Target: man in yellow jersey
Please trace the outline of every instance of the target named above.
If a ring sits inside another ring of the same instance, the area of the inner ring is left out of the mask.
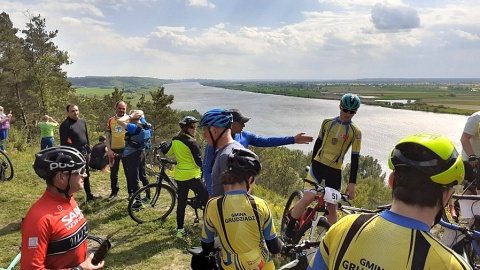
[[[433,269],[437,270],[450,269],[471,269],[467,262],[452,250],[443,245],[430,234],[430,228],[440,220],[443,210],[454,191],[454,186],[461,183],[464,178],[464,164],[461,157],[457,152],[451,140],[443,136],[428,134],[416,134],[402,139],[391,152],[389,158],[389,166],[393,171],[390,175],[388,181],[392,189],[393,200],[391,209],[379,214],[366,214],[348,215],[331,227],[323,239],[308,269]]]
[[[268,204],[262,199],[251,195],[247,192],[254,185],[256,176],[260,173],[261,167],[258,156],[250,150],[241,148],[234,148],[228,156],[226,163],[226,170],[221,173],[221,184],[228,186],[224,195],[211,199],[207,204],[204,215],[204,224],[202,232],[202,248],[207,254],[214,249],[214,239],[217,233],[222,246],[221,259],[222,269],[231,270],[243,269],[247,270],[271,270],[275,268],[271,255],[280,253],[283,243],[277,236]]]
[[[122,126],[118,124],[117,119],[121,118],[125,118],[124,122],[129,120],[125,116],[127,106],[124,101],[118,101],[115,106],[116,111],[116,115],[108,119],[106,130],[106,140],[107,152],[109,159],[111,168],[110,170],[111,192],[110,196],[108,198],[109,201],[113,199],[118,195],[119,187],[118,180],[118,176],[119,164],[122,159],[122,154],[124,150],[125,146],[125,135],[126,131]]]
[[[352,200],[355,196],[355,190],[359,159],[361,144],[361,131],[352,121],[353,116],[355,115],[361,103],[360,98],[356,95],[348,93],[342,96],[339,106],[340,111],[340,115],[336,117],[324,119],[317,139],[314,146],[312,157],[310,170],[306,178],[319,183],[325,179],[325,186],[341,191],[341,173],[344,157],[351,146],[351,169],[349,183],[345,191]],[[290,214],[284,237],[288,240],[293,238],[294,231],[297,221],[310,203],[314,200],[316,193],[314,185],[305,183],[303,197],[297,203]],[[337,205],[327,203],[327,208],[328,212],[327,219],[333,225],[337,220]]]

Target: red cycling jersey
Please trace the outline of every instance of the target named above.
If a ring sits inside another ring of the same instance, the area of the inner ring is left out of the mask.
[[[41,198],[31,207],[24,220],[22,226],[22,236],[21,257],[20,266],[21,270],[34,269],[66,269],[76,267],[86,259],[88,229],[86,220],[77,203],[73,197],[69,199],[57,196],[46,190]]]

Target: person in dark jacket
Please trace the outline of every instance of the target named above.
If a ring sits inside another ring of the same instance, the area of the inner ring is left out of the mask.
[[[67,118],[62,122],[59,129],[60,137],[60,145],[65,146],[69,146],[74,148],[81,152],[85,157],[87,164],[89,163],[91,150],[90,145],[88,134],[87,125],[84,119],[79,118],[79,110],[77,105],[73,104],[68,104],[66,107],[67,114]],[[84,178],[84,187],[87,197],[87,201],[91,201],[100,198],[100,196],[92,193],[90,185],[90,179],[89,166],[86,166],[87,177]]]

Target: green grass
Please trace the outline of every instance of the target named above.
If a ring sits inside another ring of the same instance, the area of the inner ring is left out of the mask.
[[[193,210],[187,206],[187,215],[185,219],[185,228],[189,235],[183,239],[175,238],[176,218],[175,211],[165,220],[161,222],[138,225],[127,215],[127,204],[126,181],[121,169],[119,175],[119,181],[121,188],[118,199],[109,202],[105,199],[85,204],[85,192],[78,192],[75,197],[88,221],[91,234],[111,240],[113,246],[107,257],[104,269],[190,269],[190,256],[186,250],[191,247],[200,245],[202,220],[199,225],[193,223]],[[25,152],[18,152],[9,149],[8,153],[14,165],[15,175],[11,181],[5,182],[0,182],[0,202],[3,207],[0,208],[0,267],[6,267],[18,252],[21,241],[21,221],[30,207],[43,193],[45,189],[45,182],[38,178],[31,167],[36,147],[31,147]],[[256,186],[255,193],[269,201],[274,214],[276,228],[280,226],[280,216],[285,203],[284,199]],[[110,186],[109,173],[94,171],[90,179],[93,192],[107,198],[110,192]]]
[[[115,90],[112,88],[77,88],[76,90],[76,94],[79,95],[92,95],[101,96],[112,93]]]

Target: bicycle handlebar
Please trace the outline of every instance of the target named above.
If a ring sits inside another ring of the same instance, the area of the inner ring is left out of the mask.
[[[456,199],[473,200],[480,201],[480,195],[466,195],[458,194],[454,194],[453,193],[452,198]]]

